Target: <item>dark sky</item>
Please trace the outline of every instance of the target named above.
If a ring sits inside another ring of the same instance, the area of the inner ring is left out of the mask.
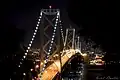
[[[70,17],[72,20],[73,21],[78,25],[82,25],[84,28],[85,29],[81,31],[84,35],[91,36],[93,37],[91,38],[99,44],[103,45],[103,48],[110,52],[115,53],[115,52],[119,53],[119,34],[120,18],[119,20],[120,16],[119,11],[120,8],[118,3],[120,2],[105,0],[88,0],[90,1],[86,0],[71,0],[69,6],[68,12]]]
[[[67,0],[66,1],[64,0],[50,0],[52,1],[48,0],[49,1],[45,0],[41,2],[39,1],[26,1],[20,0],[22,1],[13,2],[15,1],[10,2],[7,6],[7,3],[4,9],[6,11],[4,12],[5,14],[4,13],[5,17],[4,15],[5,22],[8,22],[12,24],[16,25],[17,28],[24,29],[26,33],[25,36],[25,44],[28,44],[29,40],[31,39],[32,35],[33,32],[32,32],[36,25],[38,16],[39,16],[40,10],[43,8],[49,8],[49,5],[52,5],[53,8],[59,8],[61,11],[61,18],[63,22],[64,26],[65,27],[69,27],[69,23],[70,24],[75,27],[77,28],[75,24],[72,23],[68,16],[67,10],[66,12],[68,5],[67,7],[68,3]]]
[[[82,25],[83,29],[84,30],[80,31],[82,35],[92,36],[92,39],[96,41],[98,44],[102,44],[104,48],[113,52],[118,52],[119,48],[119,25],[119,16],[120,16],[118,12],[119,12],[119,7],[117,2],[112,2],[105,0],[92,0],[88,1],[84,0],[68,0],[70,1],[64,0],[33,0],[20,0],[14,1],[16,0],[6,1],[5,0],[2,2],[0,2],[2,4],[1,7],[1,11],[2,21],[4,21],[4,23],[10,23],[16,25],[17,28],[21,28],[25,30],[26,32],[30,32],[25,34],[27,35],[31,35],[30,38],[32,35],[32,29],[35,27],[37,18],[39,14],[41,8],[47,8],[49,4],[52,4],[54,8],[60,8],[61,10],[66,12],[66,16],[68,11],[69,18],[67,19],[66,20],[66,24],[70,22],[73,22],[78,25],[77,26],[81,27]],[[70,20],[70,21],[67,20],[71,19]],[[29,39],[28,37],[27,39]]]

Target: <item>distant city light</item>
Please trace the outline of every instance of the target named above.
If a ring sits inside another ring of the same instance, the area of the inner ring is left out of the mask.
[[[30,70],[33,71],[33,69]]]
[[[17,66],[20,67],[20,66],[21,65]]]
[[[39,68],[39,65],[36,65],[36,68]]]
[[[26,58],[26,56],[23,56],[23,58]]]
[[[49,6],[50,10],[52,7],[53,6]]]
[[[27,74],[23,73],[24,76]]]

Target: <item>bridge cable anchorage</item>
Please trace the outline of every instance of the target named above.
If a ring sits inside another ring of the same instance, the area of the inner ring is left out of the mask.
[[[37,24],[35,29],[31,40],[28,45],[27,49],[24,54],[23,58],[21,59],[22,61],[20,61],[19,65],[17,66],[20,68],[22,64],[22,62],[25,58],[26,58],[31,47],[35,37],[38,29],[39,27],[40,22],[42,17],[42,10],[40,13],[40,16],[39,16]]]
[[[55,37],[58,24],[60,19],[59,18],[60,14],[58,10],[57,12],[57,16],[55,21],[55,25],[53,27],[55,28],[53,30],[52,39],[51,39],[48,51],[47,56],[44,63],[45,63],[43,66],[42,70],[40,74],[40,79],[42,79],[42,75],[45,69],[46,65],[48,61],[49,56],[50,58],[52,48],[54,41]]]

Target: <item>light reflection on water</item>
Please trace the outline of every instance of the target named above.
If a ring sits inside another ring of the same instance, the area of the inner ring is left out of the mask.
[[[108,65],[104,68],[105,69],[100,71],[98,70],[94,71],[96,70],[90,71],[86,72],[88,73],[87,76],[87,80],[120,80],[120,78],[119,73],[120,75],[119,70],[115,65]],[[119,65],[119,67],[120,67],[120,66]]]
[[[76,58],[71,61],[71,64],[68,65],[67,69],[64,69],[66,70],[62,73],[63,77],[62,75],[63,80],[83,80],[84,72],[85,72],[85,68],[84,64],[80,61],[78,61],[80,60]],[[68,70],[68,68],[69,68],[69,69]]]
[[[120,65],[107,65],[103,67],[99,67],[99,69],[97,66],[96,70],[94,70],[88,71],[88,68],[86,68],[87,76],[86,74],[86,79],[83,80],[120,80],[120,75],[119,77],[120,71]],[[76,62],[81,62],[76,60],[78,59],[76,59],[74,60],[76,61],[72,60],[71,63],[71,67],[74,67],[70,69],[70,67],[67,67],[67,71],[66,69],[63,73],[65,74],[63,78],[65,79],[63,80],[81,80],[81,78],[78,74],[74,74],[74,76],[67,73],[70,72],[70,71],[73,72],[79,71],[74,68],[80,68],[81,66],[80,65],[76,65]],[[72,79],[67,79],[70,78]]]

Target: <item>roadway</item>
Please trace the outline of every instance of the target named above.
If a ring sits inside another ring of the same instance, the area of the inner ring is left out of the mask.
[[[45,69],[42,75],[42,80],[51,80],[55,77],[57,73],[61,71],[60,62],[59,58],[58,60],[55,60],[54,63],[53,63]],[[75,56],[75,52],[76,53],[74,49],[69,49],[71,50],[66,50],[66,53],[62,56],[61,57],[62,66],[64,66],[64,65],[74,54]],[[38,77],[40,76],[39,74]]]

